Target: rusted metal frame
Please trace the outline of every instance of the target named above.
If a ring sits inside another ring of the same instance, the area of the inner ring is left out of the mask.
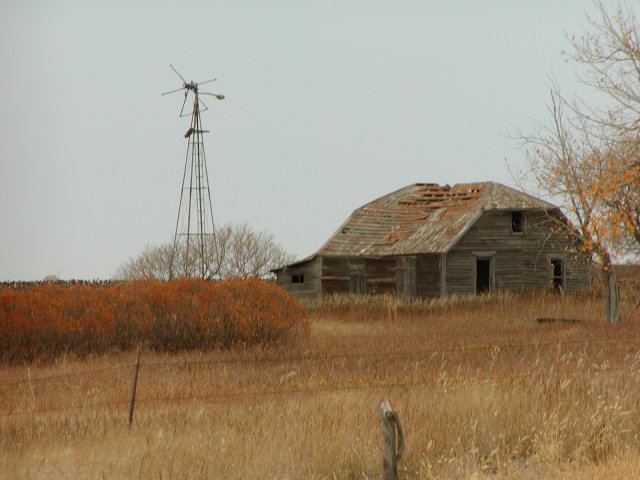
[[[201,149],[202,139],[199,100],[198,95],[196,90],[194,104],[194,131],[197,133],[193,136],[192,151],[192,162],[195,161],[196,183],[196,210],[197,228],[196,235],[199,253],[199,262],[200,277],[204,278],[205,274],[204,241],[204,201],[202,193],[203,187],[203,180],[202,153]]]
[[[188,202],[187,218],[186,241],[185,264],[187,276],[191,276],[189,259],[190,257],[191,225],[192,200],[193,192],[194,165],[193,160],[193,143],[190,137],[188,142],[187,153],[190,169],[190,175],[188,193],[189,197]],[[191,128],[195,129],[195,116],[192,115],[191,122]]]

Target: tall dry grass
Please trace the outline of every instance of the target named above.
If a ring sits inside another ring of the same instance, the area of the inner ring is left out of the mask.
[[[348,312],[341,310],[350,299],[340,299],[312,310],[310,338],[296,347],[183,353],[178,355],[144,352],[138,387],[139,397],[132,430],[127,429],[127,405],[134,355],[128,353],[78,359],[66,357],[51,365],[0,367],[0,412],[39,412],[0,416],[0,478],[380,478],[382,466],[382,436],[376,408],[387,395],[405,423],[407,452],[400,464],[400,478],[628,478],[640,463],[640,315],[626,315],[621,326],[604,326],[602,300],[596,296],[566,297],[503,294],[479,298],[456,298],[446,302],[398,305],[398,313],[390,317],[383,299],[362,300]],[[535,323],[537,317],[572,318],[580,322]],[[108,404],[79,410],[65,408],[98,403]],[[71,375],[47,382],[38,380],[44,376]]]

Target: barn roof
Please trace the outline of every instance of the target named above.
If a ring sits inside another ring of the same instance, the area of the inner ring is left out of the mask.
[[[445,252],[452,248],[459,239],[485,210],[541,210],[558,209],[554,205],[498,183],[482,182],[440,186],[432,183],[418,183],[410,185],[376,199],[355,210],[351,215],[319,250],[315,255],[377,256]]]

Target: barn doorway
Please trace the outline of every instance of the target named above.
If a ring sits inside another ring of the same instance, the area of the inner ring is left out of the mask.
[[[492,285],[492,277],[491,258],[476,258],[476,292],[479,294],[491,291]]]
[[[565,272],[564,263],[563,259],[559,258],[552,258],[550,267],[551,279],[551,285],[554,291],[561,293],[564,293],[565,289]]]

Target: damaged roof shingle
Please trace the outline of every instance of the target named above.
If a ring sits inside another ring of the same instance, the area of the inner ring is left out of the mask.
[[[485,210],[542,210],[557,209],[554,205],[500,184],[492,182],[483,182],[440,186],[432,183],[416,183],[376,199],[355,210],[347,220],[320,249],[316,254],[325,255],[375,256],[447,252]]]

